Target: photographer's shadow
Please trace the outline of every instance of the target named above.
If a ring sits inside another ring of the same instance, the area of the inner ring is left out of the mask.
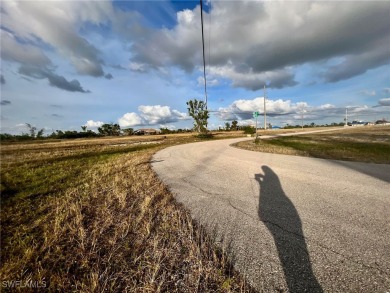
[[[270,167],[262,166],[263,174],[255,174],[255,178],[259,183],[260,187],[259,206],[258,212],[259,218],[266,226],[273,236],[285,277],[289,292],[323,292],[322,288],[318,282],[313,272],[302,228],[302,224],[298,213],[294,205],[286,195],[283,190],[278,177]]]

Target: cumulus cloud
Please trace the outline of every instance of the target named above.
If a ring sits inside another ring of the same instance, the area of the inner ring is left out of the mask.
[[[9,32],[1,29],[1,58],[4,60],[12,61],[27,65],[38,66],[46,66],[51,65],[51,60],[44,54],[42,50],[36,47],[29,44],[22,44],[16,41],[15,36]]]
[[[368,70],[383,65],[390,63],[390,52],[387,46],[387,37],[384,41],[378,42],[378,48],[360,54],[348,55],[342,63],[331,67],[325,72],[324,76],[326,81],[331,82],[336,82],[356,76],[364,73]]]
[[[185,120],[189,118],[186,114],[174,109],[172,109],[168,106],[154,105],[150,106],[142,105],[138,107],[138,113],[133,112],[127,113],[118,119],[120,126],[125,127],[147,125],[152,125],[172,123],[177,122],[180,120]]]
[[[19,69],[19,73],[23,75],[31,77],[37,79],[43,79],[47,78],[51,86],[59,88],[68,91],[73,92],[90,93],[90,90],[84,90],[79,81],[75,79],[71,81],[66,80],[65,77],[56,74],[52,71],[48,69],[42,69],[38,67],[22,65]]]
[[[7,48],[11,47],[17,50],[11,57],[25,58],[29,62],[42,63],[47,61],[40,50],[38,44],[37,39],[51,46],[58,52],[69,60],[79,74],[95,76],[103,76],[104,74],[102,67],[103,62],[99,56],[99,50],[77,33],[84,22],[89,22],[95,24],[103,23],[113,17],[113,9],[111,3],[100,1],[58,1],[54,2],[46,1],[26,1],[22,2],[16,1],[7,1],[2,4],[2,26],[13,32],[18,38],[32,44],[27,47],[33,50],[24,57],[19,56],[24,51],[18,43],[13,42],[11,45],[7,39]]]
[[[379,100],[379,105],[384,106],[390,106],[390,98],[386,98]]]
[[[318,106],[312,106],[305,102],[298,102],[294,103],[290,100],[280,99],[273,100],[268,98],[266,101],[266,108],[267,116],[277,119],[283,117],[283,119],[292,120],[301,119],[302,113],[306,119],[322,119],[328,117],[337,116],[342,117],[345,112],[345,108],[338,108],[331,104],[325,104]],[[237,120],[250,122],[253,121],[252,112],[259,111],[261,115],[264,113],[264,97],[258,97],[253,99],[240,99],[233,102],[232,104],[225,108],[220,108],[218,111],[217,116],[220,120],[227,121]],[[366,110],[371,108],[365,108]]]
[[[254,91],[263,88],[265,84],[269,88],[282,88],[286,86],[293,86],[298,83],[294,80],[294,76],[290,70],[286,69],[272,71],[259,73],[254,73],[252,69],[244,66],[236,67],[230,62],[227,65],[219,67],[211,67],[210,70],[211,75],[221,78],[227,78],[231,80],[234,87],[241,87],[249,89]]]
[[[105,75],[105,78],[109,80],[113,78],[112,74],[109,73]]]
[[[333,109],[337,108],[333,105],[328,103],[329,104],[324,104],[319,106],[319,109]]]
[[[176,122],[180,120],[186,119],[187,115],[176,110],[171,110],[169,106],[159,106],[161,105],[147,106],[142,105],[138,107],[138,109],[142,118],[149,124],[164,124],[169,123]]]
[[[250,119],[253,112],[258,111],[262,113],[264,112],[264,97],[258,97],[253,99],[242,99],[234,101],[228,108],[219,108],[219,114],[221,118],[226,118],[223,120],[232,120],[237,118],[244,119]],[[290,114],[298,111],[298,108],[307,104],[299,103],[293,103],[289,100],[278,99],[276,100],[266,99],[266,107],[267,115],[272,116],[280,116]]]
[[[122,127],[126,127],[139,126],[144,124],[144,123],[141,117],[137,114],[133,112],[132,112],[124,114],[122,117],[121,116],[118,120],[119,125]]]
[[[209,23],[205,21],[206,49],[210,38],[210,71],[218,72],[218,76],[232,80],[233,86],[256,90],[259,83],[268,83],[269,87],[280,88],[295,85],[294,74],[294,66],[310,62],[325,61],[334,58],[345,58],[342,63],[325,69],[324,77],[327,82],[335,82],[362,74],[368,70],[388,63],[390,59],[386,43],[389,38],[388,4],[384,2],[357,2],[352,5],[348,2],[336,1],[269,1],[265,2],[249,1],[216,1],[210,11],[212,21],[210,30]],[[195,9],[177,12],[177,25],[171,29],[165,28],[153,31],[133,45],[132,62],[145,70],[165,66],[174,65],[189,73],[201,66],[200,34],[200,10],[198,5]],[[211,30],[211,36],[206,36]]]
[[[96,128],[101,127],[104,123],[105,122],[90,120],[89,120],[83,125],[91,128]]]

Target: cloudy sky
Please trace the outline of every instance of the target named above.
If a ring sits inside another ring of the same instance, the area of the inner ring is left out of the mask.
[[[104,123],[118,123],[123,127],[145,127],[192,128],[192,121],[187,116],[186,101],[193,98],[204,99],[202,45],[199,1],[15,1],[3,0],[1,4],[1,132],[18,133],[26,130],[24,124],[29,123],[50,132],[54,130],[81,130],[81,124],[93,129]],[[306,123],[342,122],[348,106],[351,120],[356,119],[367,121],[390,117],[390,1],[370,1],[213,1],[204,1],[204,22],[208,107],[212,112],[210,124],[212,129],[236,118],[242,124],[251,124],[252,111],[263,111],[263,86],[267,86],[267,110],[272,125],[299,124],[302,112]]]

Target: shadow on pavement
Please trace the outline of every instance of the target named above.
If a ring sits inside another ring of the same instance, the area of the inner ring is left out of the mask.
[[[361,173],[386,182],[390,183],[390,168],[388,164],[375,164],[365,163],[346,161],[336,160],[332,160],[332,162],[336,164],[356,171]]]
[[[285,277],[289,292],[324,292],[313,272],[307,247],[302,229],[302,224],[298,213],[293,204],[284,192],[278,177],[269,166],[261,166],[264,174],[255,174],[255,178],[258,182],[260,186],[259,207],[258,212],[259,218],[266,226],[273,236]]]

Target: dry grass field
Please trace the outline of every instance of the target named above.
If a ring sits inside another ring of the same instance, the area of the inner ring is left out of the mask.
[[[349,127],[341,130],[319,133],[304,134],[299,136],[281,137],[259,140],[258,142],[252,141],[238,142],[235,146],[241,148],[254,151],[292,155],[307,156],[327,159],[331,159],[390,164],[390,126],[365,126],[361,127]],[[279,134],[279,132],[274,132],[274,134]]]
[[[176,202],[168,190],[158,179],[149,164],[152,155],[162,148],[176,144],[198,141],[192,134],[159,136],[128,137],[5,144],[1,144],[1,291],[13,286],[12,282],[21,282],[15,289],[26,290],[20,286],[27,284],[44,287],[51,291],[114,292],[250,292],[251,288],[245,282],[234,270],[226,254],[214,245],[212,237],[193,221],[187,211]],[[222,138],[223,133],[215,136]]]

